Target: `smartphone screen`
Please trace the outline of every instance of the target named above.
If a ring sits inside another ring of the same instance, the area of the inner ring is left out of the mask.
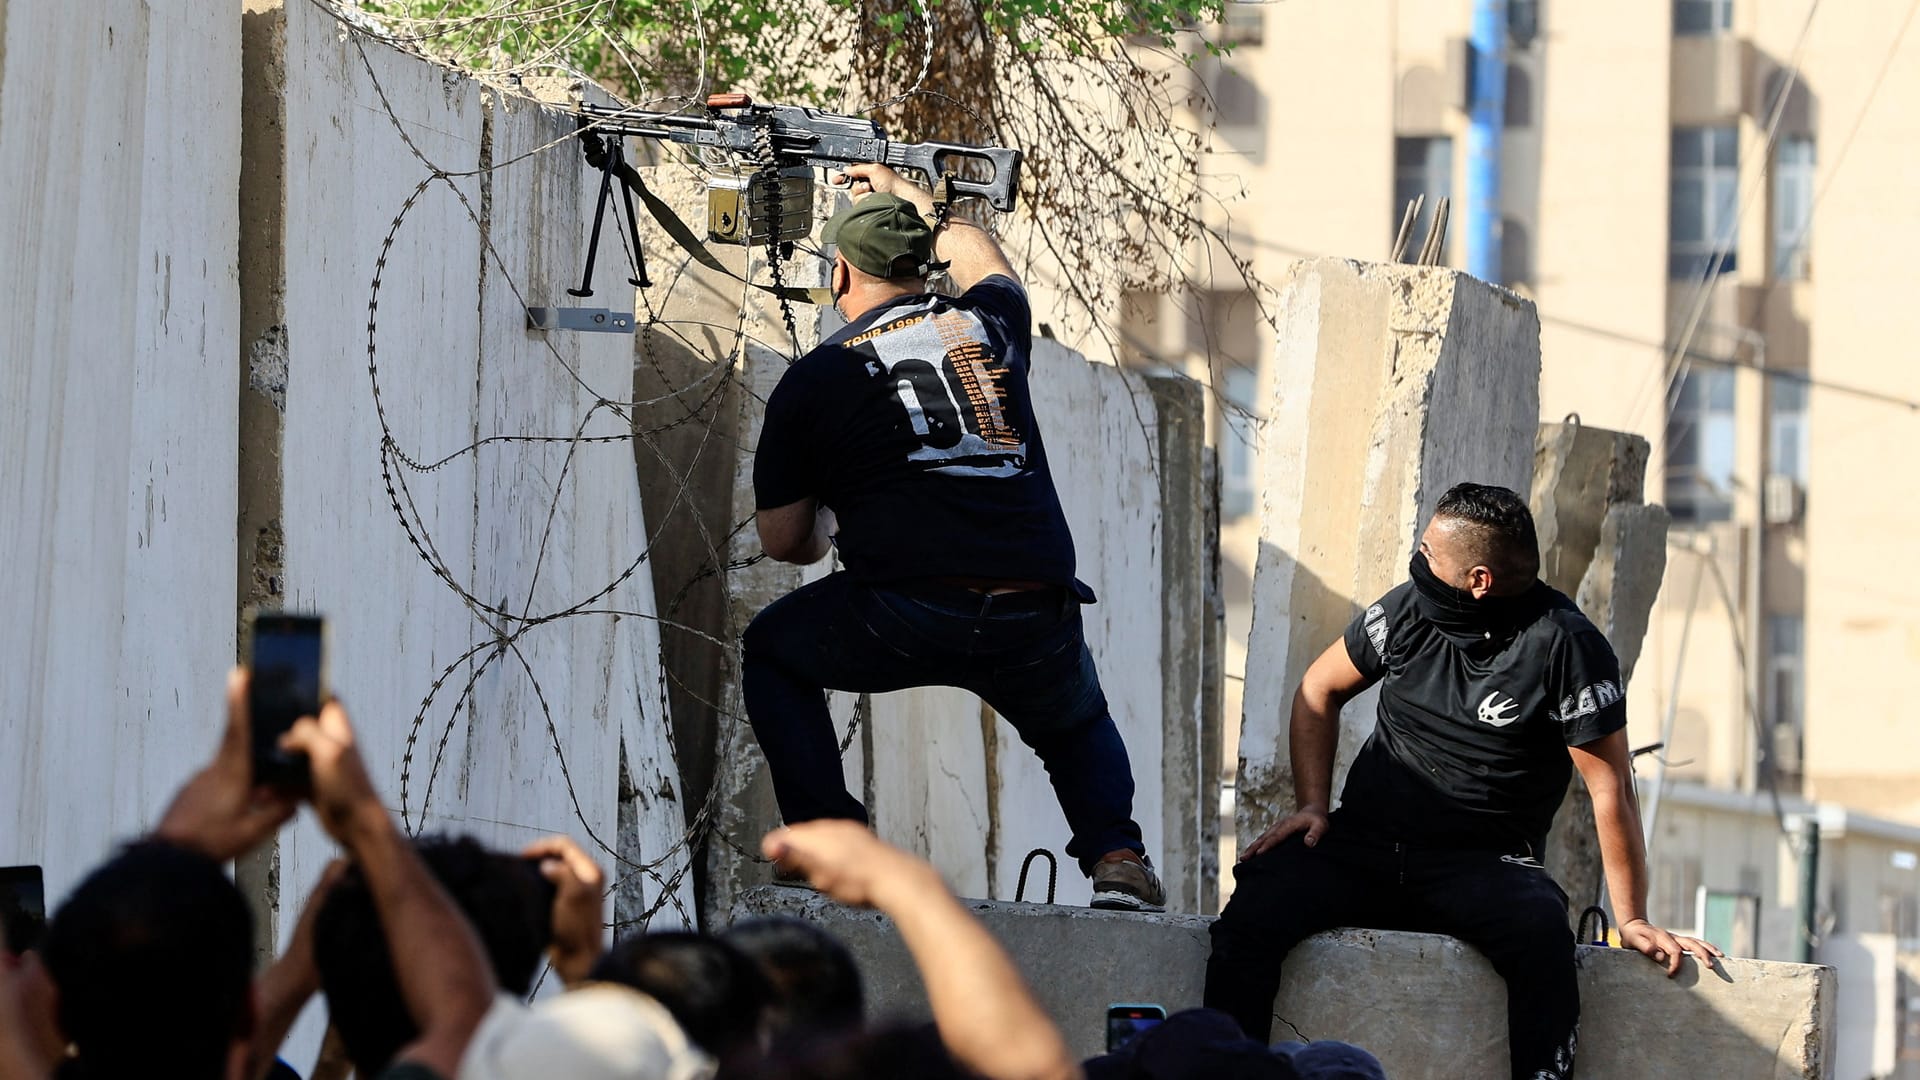
[[[254,777],[256,783],[295,789],[305,787],[308,779],[306,757],[279,750],[279,738],[302,716],[317,716],[325,690],[324,661],[324,621],[318,616],[262,612],[252,617],[251,673],[249,699]]]
[[[7,950],[17,954],[36,948],[45,929],[46,921],[42,867],[31,865],[0,867],[0,930],[4,931]]]
[[[1151,1004],[1112,1004],[1107,1011],[1107,1033],[1106,1044],[1108,1052],[1115,1052],[1140,1034],[1164,1021],[1166,1013],[1162,1006]]]

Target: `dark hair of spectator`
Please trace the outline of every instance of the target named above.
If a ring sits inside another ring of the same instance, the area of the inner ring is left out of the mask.
[[[796,1051],[777,1052],[771,1058],[723,1066],[717,1080],[743,1080],[749,1076],[761,1080],[868,1080],[879,1077],[918,1080],[964,1080],[973,1076],[954,1061],[931,1024],[914,1026],[896,1025],[869,1032],[856,1032]]]
[[[315,922],[315,950],[330,1017],[359,1076],[375,1076],[419,1033],[399,989],[387,943],[372,897],[358,869],[350,869],[329,893]],[[550,941],[553,889],[530,860],[489,850],[470,837],[429,836],[415,843],[424,863],[472,924],[491,963],[495,980],[504,992],[525,996]]]
[[[768,1032],[775,1045],[798,1045],[859,1030],[864,1024],[864,993],[859,968],[851,953],[836,937],[810,922],[780,915],[737,922],[720,936],[755,962],[768,983],[773,998],[766,1012]]]
[[[58,992],[58,1023],[78,1053],[59,1070],[62,1077],[157,1075],[216,1078],[224,1074],[232,1043],[251,1032],[252,920],[247,904],[217,861],[173,845],[149,841],[129,845],[87,876],[51,919],[39,951]]]
[[[718,939],[690,932],[662,932],[629,937],[617,943],[594,967],[592,978],[634,988],[657,999],[674,1017],[690,1040],[713,1056],[721,1060],[757,1050],[762,1016],[773,995],[757,964],[738,949]]]
[[[1434,515],[1465,526],[1460,533],[1474,562],[1491,568],[1498,584],[1527,585],[1538,575],[1540,564],[1539,548],[1534,521],[1526,501],[1512,490],[1497,486],[1463,483],[1451,487],[1440,499]]]

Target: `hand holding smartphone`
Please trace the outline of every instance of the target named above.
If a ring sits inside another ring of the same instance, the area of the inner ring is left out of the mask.
[[[1115,1052],[1131,1040],[1165,1020],[1166,1014],[1165,1008],[1157,1004],[1115,1003],[1108,1007],[1107,1018],[1106,1048],[1109,1053]]]
[[[310,785],[306,755],[280,750],[279,739],[302,717],[317,717],[326,695],[324,620],[316,615],[258,611],[249,617],[250,654],[249,707],[253,783],[285,790],[303,790]]]

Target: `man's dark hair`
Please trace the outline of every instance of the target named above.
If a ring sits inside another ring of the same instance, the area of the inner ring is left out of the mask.
[[[773,998],[766,1012],[769,1032],[776,1044],[800,1044],[861,1029],[864,1021],[864,994],[860,970],[851,953],[836,937],[812,923],[791,917],[779,916],[740,921],[720,936],[755,962],[768,983]]]
[[[955,1062],[932,1024],[915,1025],[890,1025],[879,1030],[855,1032],[798,1050],[778,1051],[768,1057],[722,1065],[718,1080],[866,1080],[877,1077],[906,1077],[915,1080],[963,1080],[974,1075]]]
[[[333,886],[316,918],[314,947],[330,1018],[360,1076],[375,1076],[420,1032],[404,1002],[377,909],[363,876],[353,867]],[[530,860],[489,850],[470,837],[433,836],[419,839],[415,845],[424,863],[473,926],[490,961],[495,980],[504,992],[525,996],[550,940],[553,889]]]
[[[631,987],[656,999],[671,1013],[691,1041],[716,1058],[724,1059],[756,1050],[763,1014],[773,995],[758,966],[739,949],[714,937],[690,932],[660,932],[628,937],[620,942],[594,966],[592,978]]]
[[[251,1031],[252,919],[247,905],[218,862],[198,853],[156,841],[132,843],[85,878],[50,921],[39,951],[58,993],[58,1023],[78,1054],[61,1068],[61,1076],[135,1076],[163,1071],[174,1077],[222,1077],[233,1041]]]
[[[1533,518],[1525,500],[1512,490],[1496,486],[1460,482],[1443,494],[1433,516],[1457,522],[1464,527],[1460,533],[1473,560],[1492,569],[1497,580],[1516,585],[1531,582],[1538,574],[1540,566],[1539,546]]]

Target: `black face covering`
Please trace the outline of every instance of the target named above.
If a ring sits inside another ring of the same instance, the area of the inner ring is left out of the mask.
[[[1433,573],[1424,553],[1416,550],[1410,561],[1410,571],[1419,612],[1444,635],[1458,644],[1465,645],[1491,641],[1504,641],[1537,616],[1543,607],[1539,583],[1516,596],[1474,598],[1471,593],[1443,582]]]

